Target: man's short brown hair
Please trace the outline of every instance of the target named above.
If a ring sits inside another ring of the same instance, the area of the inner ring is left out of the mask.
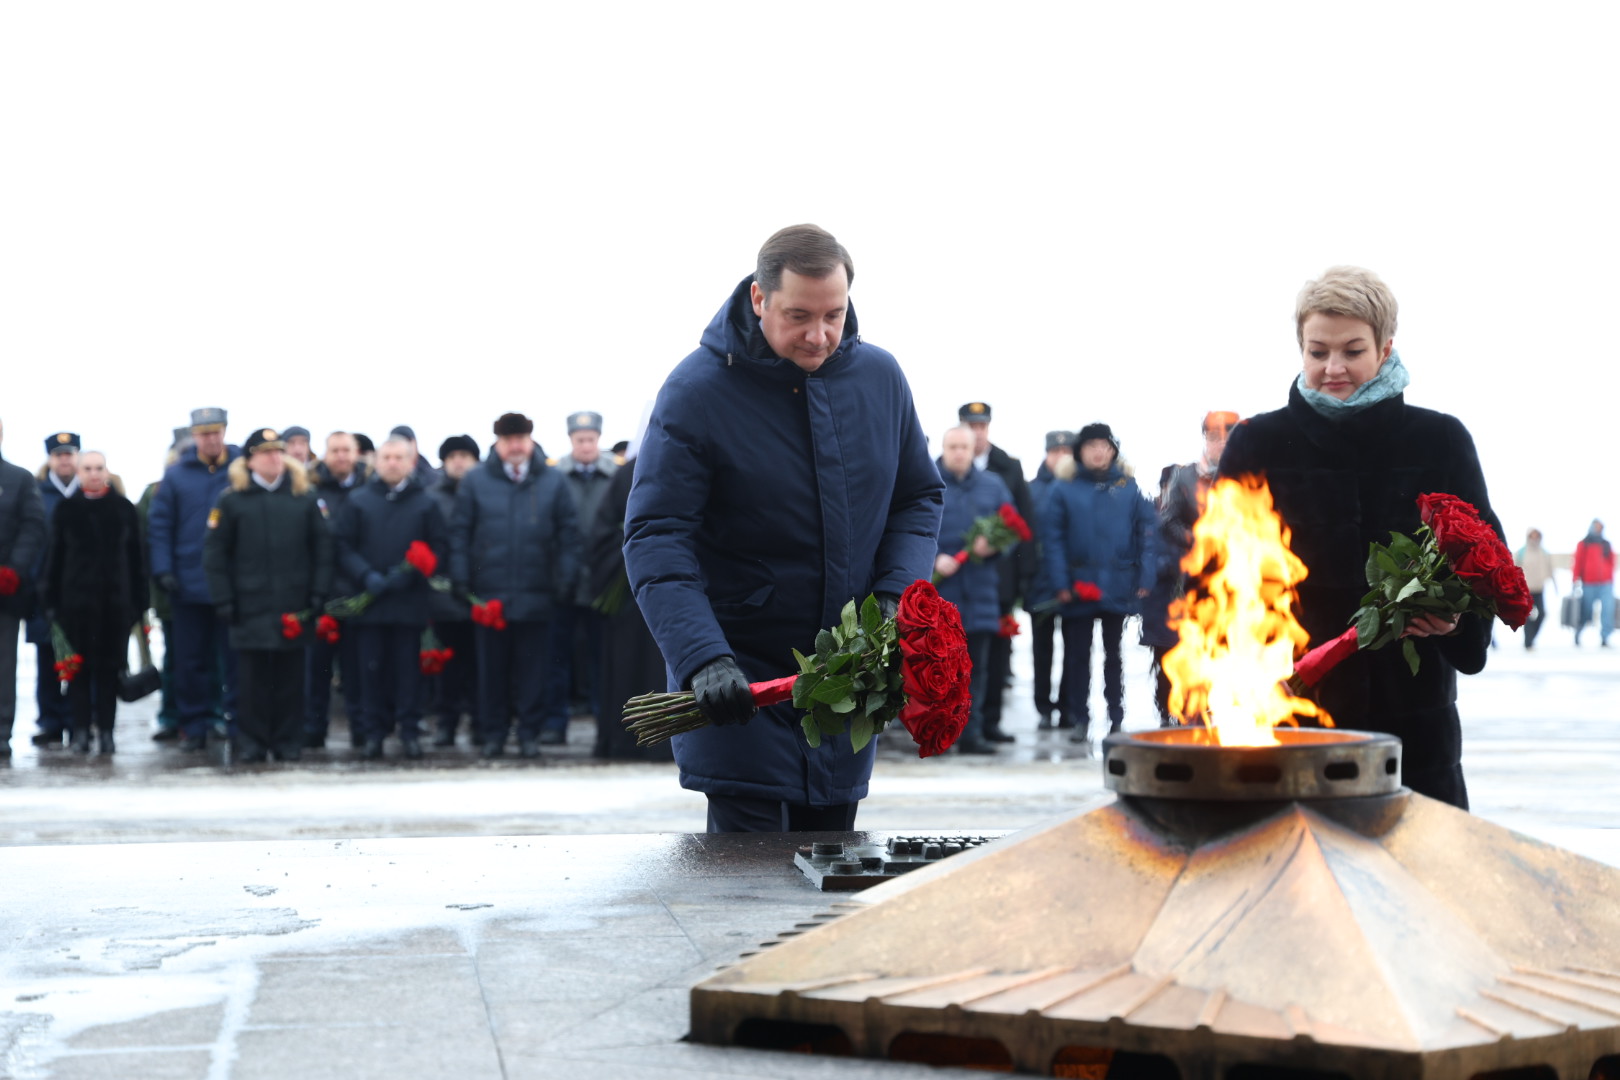
[[[761,248],[757,259],[755,281],[768,301],[771,294],[780,289],[784,270],[790,270],[797,274],[818,279],[829,276],[841,263],[846,270],[846,284],[852,284],[854,273],[852,260],[847,251],[830,233],[811,223],[785,227],[772,235]]]

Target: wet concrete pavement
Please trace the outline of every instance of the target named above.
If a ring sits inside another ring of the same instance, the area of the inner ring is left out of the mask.
[[[141,706],[120,713],[120,752],[110,761],[32,749],[20,722],[11,767],[0,772],[0,1077],[490,1076],[923,1076],[921,1067],[824,1060],[684,1045],[686,988],[742,951],[829,908],[791,865],[791,842],[701,838],[703,799],[678,788],[672,766],[591,763],[589,722],[575,723],[568,746],[538,766],[510,759],[484,764],[465,745],[418,763],[359,763],[349,750],[329,750],[297,765],[226,769],[148,740]],[[1527,655],[1512,638],[1483,675],[1462,681],[1467,774],[1477,814],[1619,865],[1620,807],[1612,792],[1620,753],[1620,655],[1553,642]],[[1099,769],[1058,733],[1038,733],[1021,684],[1010,723],[1019,744],[994,758],[916,759],[902,738],[887,738],[859,824],[871,830],[985,833],[1018,828],[1103,798]],[[1128,712],[1135,727],[1151,713],[1143,654],[1131,650]]]

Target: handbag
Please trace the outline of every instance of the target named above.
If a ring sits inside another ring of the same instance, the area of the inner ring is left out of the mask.
[[[119,674],[117,694],[120,700],[126,703],[136,702],[161,689],[162,683],[161,673],[153,663],[148,638],[149,624],[144,613],[132,631],[141,660],[141,669],[132,673],[127,668]]]
[[[1582,628],[1580,617],[1580,597],[1572,593],[1563,597],[1561,601],[1560,624],[1564,627],[1578,630]]]

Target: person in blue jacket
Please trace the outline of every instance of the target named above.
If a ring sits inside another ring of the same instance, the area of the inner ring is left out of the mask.
[[[794,673],[793,648],[810,649],[819,631],[836,623],[845,603],[874,593],[890,614],[905,587],[928,574],[937,552],[943,484],[928,451],[907,382],[892,354],[863,341],[847,295],[854,268],[847,252],[830,234],[811,224],[782,229],[763,244],[754,274],[740,283],[704,331],[700,347],[677,366],[660,390],[639,457],[626,512],[624,551],[629,584],[666,661],[670,689],[690,688],[712,726],[675,738],[681,785],[707,794],[709,831],[849,830],[868,787],[875,745],[854,752],[847,734],[809,748],[795,710],[785,703],[756,714],[747,683]]]
[[[1056,582],[1064,645],[1063,677],[1066,717],[1075,729],[1069,738],[1090,750],[1089,707],[1091,654],[1094,625],[1101,622],[1104,651],[1104,691],[1111,731],[1119,731],[1123,720],[1122,634],[1125,617],[1138,612],[1153,583],[1156,513],[1119,462],[1119,442],[1107,424],[1092,423],[1079,430],[1074,451],[1079,467],[1073,481],[1054,485],[1041,506],[1039,528],[1047,582]]]
[[[183,737],[179,748],[188,751],[204,750],[218,695],[211,683],[219,677],[221,656],[224,673],[223,707],[228,717],[234,714],[236,703],[236,653],[228,644],[226,623],[217,616],[203,564],[205,543],[218,496],[230,485],[229,465],[242,455],[239,447],[226,445],[227,413],[222,408],[201,408],[191,413],[194,444],[165,473],[148,515],[148,540],[152,577],[171,599],[174,641],[164,643],[174,654],[175,696]]]
[[[967,638],[972,666],[970,690],[972,704],[969,721],[954,746],[960,754],[994,754],[998,747],[986,737],[985,700],[992,674],[991,649],[1000,629],[1000,560],[1006,553],[998,553],[983,536],[976,537],[970,550],[973,558],[961,564],[955,558],[977,518],[997,516],[1000,506],[1012,502],[1010,490],[1000,476],[974,466],[974,432],[964,425],[948,430],[942,440],[941,476],[944,482],[943,511],[934,570],[940,596],[958,607]]]

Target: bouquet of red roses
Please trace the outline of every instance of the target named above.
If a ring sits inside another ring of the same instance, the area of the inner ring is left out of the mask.
[[[438,563],[437,557],[427,543],[417,540],[411,542],[402,562],[397,569],[401,571],[415,571],[421,574],[435,591],[448,592],[452,586],[448,579],[434,576]],[[339,620],[361,615],[377,598],[367,590],[353,596],[334,599],[325,605],[324,612]]]
[[[59,623],[52,622],[50,629],[53,652],[57,658],[53,666],[59,681],[64,686],[72,681],[83,667],[84,659],[72,646],[64,630]]]
[[[756,707],[789,701],[806,712],[801,721],[809,745],[819,747],[822,737],[849,733],[854,749],[861,750],[889,721],[898,718],[918,744],[920,758],[942,753],[956,741],[968,720],[970,660],[958,609],[940,598],[930,582],[916,581],[904,591],[894,618],[884,619],[875,598],[869,595],[858,609],[853,599],[843,608],[839,625],[820,631],[812,656],[793,651],[800,668],[799,674],[750,685]],[[638,745],[653,745],[707,725],[691,691],[640,695],[627,701],[623,722],[637,737]]]
[[[1025,520],[1012,505],[1003,503],[996,514],[975,518],[964,538],[964,547],[952,557],[960,565],[970,560],[983,561],[972,550],[977,539],[983,537],[995,553],[999,554],[1019,542],[1029,542],[1033,537],[1033,533]],[[933,582],[937,585],[942,578],[937,572],[933,577]]]
[[[454,656],[454,650],[444,646],[430,626],[422,632],[420,644],[419,655],[420,671],[425,675],[437,675],[442,673],[446,665]]]
[[[1379,649],[1400,639],[1404,657],[1413,675],[1419,669],[1419,656],[1413,641],[1404,635],[1409,621],[1420,615],[1447,617],[1469,614],[1500,617],[1512,630],[1523,626],[1533,608],[1524,574],[1496,533],[1471,504],[1450,494],[1434,493],[1417,497],[1422,524],[1415,538],[1392,532],[1390,545],[1371,544],[1365,571],[1370,589],[1353,617],[1350,629],[1299,659],[1288,682],[1291,692],[1301,694],[1358,649]]]

